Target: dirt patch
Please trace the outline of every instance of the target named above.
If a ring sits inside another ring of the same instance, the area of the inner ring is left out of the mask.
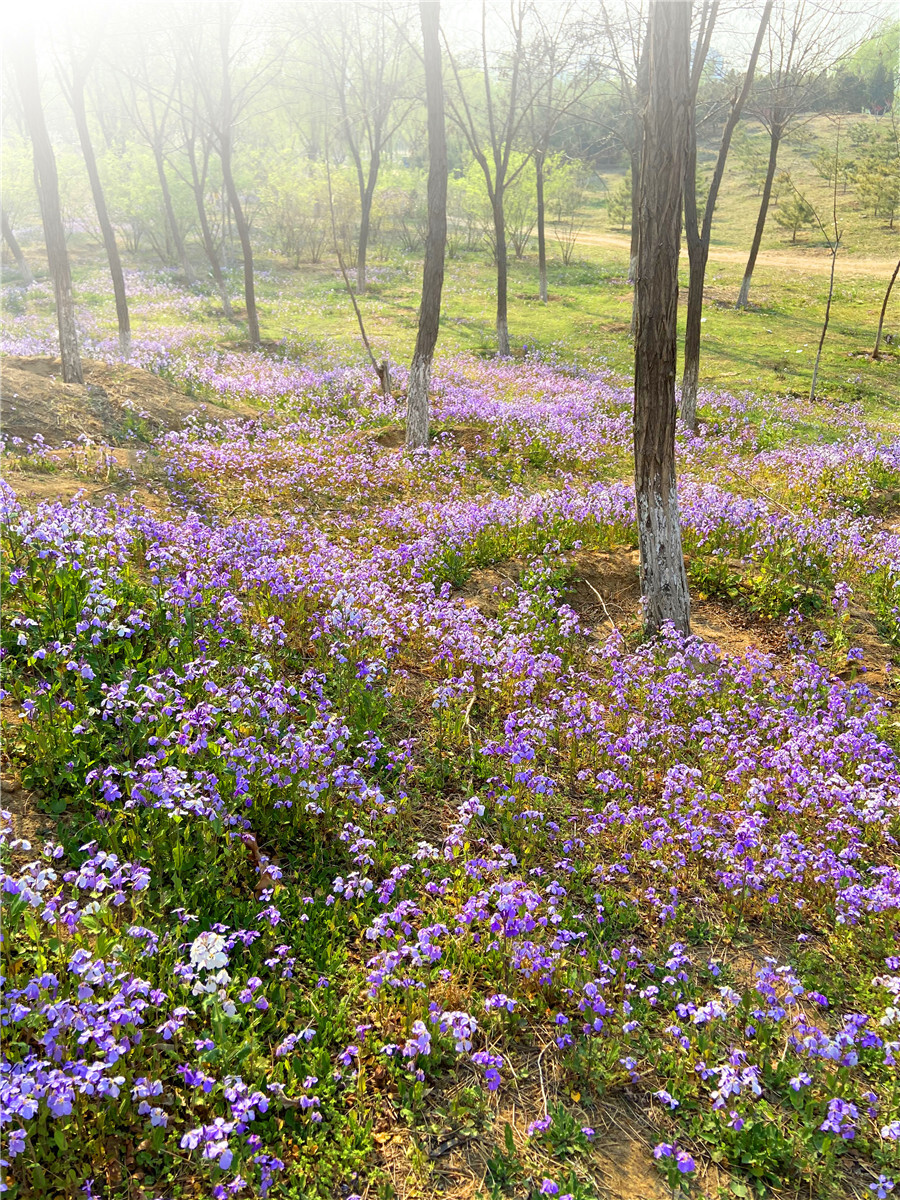
[[[148,442],[165,430],[182,428],[189,414],[198,413],[213,421],[239,416],[253,416],[253,410],[239,405],[198,404],[158,377],[146,371],[121,364],[114,365],[83,359],[84,385],[62,383],[60,360],[51,358],[7,356],[0,363],[0,392],[3,430],[7,438],[20,438],[28,443],[40,435],[46,445],[56,447],[89,439],[94,444],[122,447]]]
[[[432,432],[431,445],[440,447],[450,445],[463,447],[468,454],[481,448],[485,439],[485,430],[475,427],[455,427],[457,428],[437,429]],[[372,439],[373,443],[387,449],[397,449],[405,446],[405,430],[403,426],[392,426],[381,431]]]

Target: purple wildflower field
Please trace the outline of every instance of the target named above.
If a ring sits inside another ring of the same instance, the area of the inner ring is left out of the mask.
[[[727,618],[743,637],[639,640],[639,597],[604,595],[604,581],[636,574],[629,387],[602,369],[548,359],[443,358],[436,367],[433,447],[409,456],[398,442],[405,378],[386,399],[363,368],[227,348],[190,322],[136,338],[132,362],[197,400],[197,417],[141,446],[142,491],[27,504],[16,495],[24,468],[56,470],[61,449],[10,443],[3,499],[4,680],[8,754],[39,798],[48,837],[31,844],[4,814],[3,1150],[10,1197],[376,1197],[429,1195],[605,1198],[628,1143],[642,1161],[641,1196],[889,1196],[900,1176],[900,762],[892,662],[900,644],[900,538],[890,517],[900,484],[900,443],[856,407],[707,393],[700,434],[679,433],[680,500],[698,631]],[[1,349],[16,356],[53,353],[49,327],[33,314],[8,321]],[[172,314],[172,290],[146,284],[133,303],[137,318]],[[86,352],[113,361],[114,343],[85,319]],[[254,410],[213,422],[203,404]]]

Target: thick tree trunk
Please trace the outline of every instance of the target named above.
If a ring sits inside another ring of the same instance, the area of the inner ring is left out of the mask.
[[[107,256],[113,288],[117,319],[120,354],[125,358],[129,357],[131,346],[131,329],[124,275],[114,230],[109,216],[86,116],[83,76],[76,67],[73,71],[70,99],[97,215]]]
[[[26,34],[10,36],[10,56],[18,82],[25,121],[33,146],[35,167],[48,261],[55,294],[63,381],[69,383],[83,383],[83,374],[79,351],[71,279],[64,228],[61,214],[56,161],[46,126],[40,93],[33,31]]]
[[[495,237],[497,276],[497,291],[496,324],[498,351],[499,357],[507,357],[511,354],[508,326],[508,256],[505,226],[505,217],[502,188],[498,187],[495,193],[492,204]]]
[[[675,379],[677,343],[678,266],[680,243],[682,189],[690,113],[688,73],[689,68],[690,0],[651,0],[648,29],[649,57],[649,95],[645,111],[640,186],[638,260],[636,283],[635,410],[634,414],[635,484],[645,633],[652,636],[668,621],[686,635],[690,628],[689,596],[683,556],[675,471]]]
[[[898,261],[893,273],[886,292],[881,310],[875,344],[872,356],[873,360],[878,360],[880,356],[880,345],[885,317],[891,293],[895,282],[900,271],[900,261]]]
[[[429,166],[428,187],[428,226],[417,339],[409,376],[406,430],[406,446],[411,449],[427,446],[429,437],[429,391],[432,361],[439,330],[447,223],[446,208],[448,171],[439,34],[439,2],[424,3],[420,4],[423,41],[428,121]]]
[[[6,211],[0,207],[0,224],[2,224],[2,236],[14,258],[25,288],[30,287],[34,281],[33,275],[10,225]]]
[[[703,290],[710,245],[712,220],[732,138],[751,88],[764,34],[769,22],[773,0],[767,0],[740,93],[734,99],[724,128],[708,194],[700,234],[696,236],[696,202],[692,221],[689,214],[688,190],[691,180],[696,180],[696,136],[692,125],[691,134],[694,161],[686,168],[685,219],[689,257],[689,280],[684,351],[684,365],[681,393],[681,418],[690,430],[695,430],[700,357]]]
[[[225,130],[222,135],[221,158],[224,184],[240,241],[243,259],[245,304],[247,315],[250,346],[257,349],[261,344],[258,317],[255,296],[254,271],[252,249],[247,221],[243,212],[231,167],[230,130]]]
[[[541,302],[546,304],[548,300],[547,269],[545,229],[544,172],[545,151],[542,149],[535,152],[537,219],[538,251],[539,261],[539,292]]]
[[[153,153],[164,204],[168,230],[171,237],[176,256],[181,264],[186,281],[192,286],[196,283],[196,277],[188,258],[185,245],[177,221],[168,181],[165,170],[164,156],[160,142],[156,141],[153,145]]]
[[[779,126],[773,125],[770,137],[770,153],[755,232],[736,307],[740,309],[746,307],[749,301],[749,293],[755,264],[760,247],[765,225],[777,163],[777,157],[782,135]]]
[[[196,151],[193,141],[188,137],[186,145],[191,172],[192,188],[198,213],[202,242],[222,304],[224,317],[232,320],[232,309],[227,286],[216,249],[205,207],[205,185],[206,165],[202,176],[197,166]],[[208,155],[208,146],[205,152]]]

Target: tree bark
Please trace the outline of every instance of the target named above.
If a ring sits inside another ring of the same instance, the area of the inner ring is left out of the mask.
[[[644,115],[640,188],[638,254],[636,285],[635,408],[634,413],[635,486],[645,633],[652,637],[668,622],[683,634],[689,633],[690,612],[675,475],[675,377],[677,348],[678,263],[680,246],[682,189],[690,118],[689,79],[690,0],[651,0],[648,26],[649,64],[648,97]]]
[[[496,321],[498,352],[499,357],[509,357],[511,353],[508,328],[508,259],[503,192],[501,189],[496,189],[492,203],[495,236],[497,267],[497,294]]]
[[[881,310],[875,344],[872,356],[873,360],[878,360],[880,356],[880,345],[885,317],[891,293],[895,282],[900,271],[900,261],[898,261],[893,273],[886,292]]]
[[[548,302],[547,265],[546,252],[545,225],[544,172],[545,151],[541,148],[534,153],[536,178],[537,226],[539,266],[539,289],[540,301],[545,304]]]
[[[26,126],[32,141],[42,220],[49,266],[55,294],[63,381],[69,383],[84,383],[79,351],[70,270],[60,204],[57,167],[44,116],[40,94],[34,35],[30,28],[26,34],[10,35],[10,55],[18,83]]]
[[[0,224],[2,224],[2,236],[14,258],[25,288],[30,287],[34,281],[33,275],[10,225],[6,211],[0,205]]]
[[[726,121],[708,194],[701,230],[697,230],[696,184],[696,132],[692,122],[690,133],[689,156],[685,179],[685,226],[689,260],[689,279],[684,347],[684,364],[681,392],[681,419],[691,431],[696,430],[703,292],[710,245],[712,220],[732,138],[751,88],[764,34],[770,17],[773,0],[767,0],[740,92],[733,101]]]
[[[446,207],[448,170],[439,33],[439,2],[420,2],[420,16],[422,25],[428,123],[429,165],[428,188],[428,224],[417,340],[410,370],[407,405],[406,444],[409,449],[425,447],[429,439],[429,389],[433,356],[439,330],[447,223]]]
[[[629,265],[627,281],[633,284],[637,273],[640,185],[640,148],[630,155],[632,187],[631,192],[631,239],[629,257]],[[634,332],[634,319],[632,325],[632,335]]]
[[[747,307],[752,277],[761,243],[767,215],[776,168],[778,152],[782,135],[780,128],[777,124],[773,124],[770,135],[770,153],[757,222],[749,257],[742,282],[736,307],[742,309]]]
[[[69,97],[81,146],[108,261],[113,288],[117,319],[120,354],[125,358],[129,357],[131,346],[131,326],[123,271],[115,234],[107,207],[87,120],[84,90],[85,85],[83,73],[79,67],[73,66],[72,83]]]

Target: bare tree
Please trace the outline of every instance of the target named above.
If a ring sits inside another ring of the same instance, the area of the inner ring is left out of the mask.
[[[419,7],[422,26],[428,124],[429,166],[428,189],[428,224],[417,340],[410,370],[407,405],[406,446],[411,449],[427,446],[429,437],[429,393],[432,360],[439,330],[447,224],[447,186],[448,172],[440,40],[439,0],[423,0]]]
[[[86,79],[100,48],[100,34],[95,32],[86,48],[80,54],[75,44],[75,29],[68,29],[69,58],[68,71],[62,61],[58,61],[58,76],[72,109],[111,275],[116,310],[120,354],[128,358],[131,346],[131,329],[124,275],[114,229],[109,215],[88,123],[85,98]]]
[[[773,0],[767,0],[742,84],[732,94],[717,157],[704,208],[702,225],[699,229],[696,187],[696,121],[691,123],[684,185],[685,189],[684,206],[685,230],[689,259],[689,279],[684,347],[684,364],[681,393],[681,418],[692,431],[696,428],[696,413],[699,371],[703,291],[709,251],[713,216],[732,138],[751,88],[764,34],[770,17]],[[695,56],[691,83],[694,100],[699,82],[698,61]]]
[[[407,115],[412,101],[406,96],[409,70],[408,39],[388,5],[359,3],[320,5],[311,10],[313,43],[327,72],[330,100],[340,115],[340,130],[356,172],[360,204],[360,222],[357,246],[356,289],[361,296],[366,290],[366,265],[374,194],[385,152]]]
[[[176,99],[176,77],[160,44],[145,31],[139,28],[131,42],[133,56],[125,69],[116,63],[123,102],[137,131],[151,149],[162,196],[165,220],[167,251],[172,248],[189,285],[196,284],[196,276],[188,256],[184,235],[176,213],[167,171],[168,143]]]
[[[789,131],[809,112],[811,104],[824,84],[827,72],[849,48],[846,44],[847,21],[849,14],[845,6],[830,0],[788,0],[768,22],[763,60],[765,73],[747,107],[763,124],[769,136],[769,154],[759,211],[750,251],[737,302],[738,309],[747,307],[753,274],[765,227],[780,148]]]
[[[244,282],[244,295],[250,345],[256,349],[261,343],[255,290],[254,265],[249,223],[234,174],[234,129],[255,98],[271,81],[277,70],[282,55],[277,48],[256,58],[251,67],[246,65],[249,44],[256,35],[255,26],[249,26],[243,39],[234,39],[238,6],[226,0],[219,0],[216,6],[215,42],[209,44],[204,26],[196,25],[184,33],[187,60],[203,101],[205,123],[220,160],[224,189],[241,246]],[[220,294],[224,293],[224,281],[219,286]]]
[[[638,215],[642,135],[642,113],[646,98],[646,71],[645,40],[647,13],[644,0],[625,4],[619,12],[613,12],[605,0],[601,0],[598,37],[601,59],[606,67],[606,75],[614,90],[615,102],[610,111],[608,102],[604,103],[602,115],[594,114],[593,123],[604,129],[611,140],[621,146],[628,158],[631,171],[631,241],[628,279],[633,282],[637,261]]]
[[[675,470],[675,456],[678,265],[680,246],[682,192],[690,119],[690,0],[651,0],[648,25],[648,101],[644,113],[638,227],[638,260],[636,276],[635,403],[634,415],[635,485],[645,632],[652,636],[668,621],[684,634],[690,631],[690,605],[683,555]]]
[[[546,161],[553,137],[566,115],[572,111],[588,90],[594,78],[593,64],[584,61],[585,35],[580,21],[575,20],[574,5],[566,3],[552,10],[552,14],[536,11],[538,28],[527,49],[527,68],[534,87],[534,95],[528,118],[532,154],[535,168],[537,205],[536,211],[539,269],[539,291],[541,302],[546,303],[548,299],[544,193]]]
[[[207,185],[213,150],[213,138],[202,118],[202,99],[196,77],[180,67],[178,73],[178,101],[185,154],[188,160],[189,174],[188,181],[193,194],[198,215],[202,243],[221,302],[224,316],[231,321],[233,314],[229,293],[207,210]],[[183,44],[179,43],[174,50],[179,57],[183,57]]]
[[[503,57],[504,88],[499,88],[489,49],[487,1],[482,0],[480,87],[483,107],[477,108],[469,97],[463,70],[448,47],[447,51],[455,84],[454,92],[446,97],[448,111],[463,135],[484,176],[492,213],[497,280],[496,326],[499,356],[504,357],[510,354],[508,322],[508,254],[504,204],[507,190],[521,174],[529,160],[529,154],[520,154],[517,166],[512,166],[513,154],[520,142],[520,135],[541,81],[527,79],[525,48],[525,23],[531,8],[530,0],[512,0],[508,28],[512,45]]]
[[[57,166],[45,119],[41,99],[33,28],[24,32],[9,33],[10,53],[21,98],[25,122],[32,141],[41,212],[50,272],[55,294],[63,380],[68,383],[83,383],[83,371],[79,352],[70,269],[60,205]]]
[[[12,229],[6,210],[0,206],[0,226],[2,226],[2,236],[13,256],[23,282],[27,289],[35,281],[33,275]]]

